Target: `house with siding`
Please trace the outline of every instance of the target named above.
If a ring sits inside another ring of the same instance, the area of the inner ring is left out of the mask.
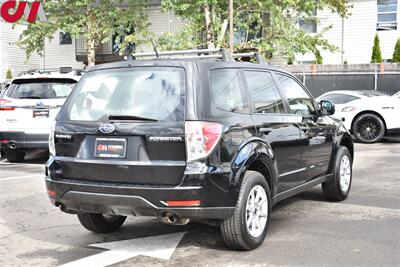
[[[17,46],[17,42],[21,33],[25,28],[25,26],[17,25],[13,27],[12,24],[0,21],[0,83],[4,82],[7,70],[10,69],[14,77],[18,75],[19,73],[28,69],[39,68],[41,60],[39,56],[34,55],[28,60],[26,60],[26,56],[24,51]]]
[[[299,26],[311,34],[322,32],[326,27],[333,26],[324,36],[327,40],[338,48],[337,52],[321,51],[325,64],[340,64],[346,61],[350,64],[361,64],[370,62],[374,36],[378,34],[380,38],[383,58],[389,62],[392,57],[395,44],[400,35],[400,30],[398,25],[400,6],[397,0],[354,0],[348,17],[344,18],[326,9],[315,13],[320,23],[299,21]],[[24,26],[17,26],[13,28],[11,24],[0,22],[0,82],[4,81],[6,71],[10,67],[15,75],[24,70],[32,68],[54,68],[65,67],[82,68],[86,63],[86,50],[83,38],[74,39],[62,32],[56,32],[52,41],[46,41],[44,56],[32,56],[29,61],[25,61],[25,53],[17,47],[16,43]],[[151,0],[147,12],[150,24],[150,31],[154,33],[171,32],[177,32],[185,26],[183,21],[169,12],[161,12],[161,0]],[[112,39],[97,50],[96,63],[103,63],[122,59],[115,47]],[[301,64],[310,64],[316,59],[312,53],[303,55],[297,55],[296,61]],[[285,63],[285,60],[278,56],[273,59],[274,63]],[[148,47],[137,47],[138,51],[148,51]]]
[[[299,26],[312,34],[320,32],[326,27],[333,26],[324,36],[329,42],[338,48],[338,52],[321,51],[324,64],[340,64],[346,61],[350,64],[361,64],[370,63],[374,38],[377,33],[380,39],[380,45],[382,52],[382,56],[385,61],[391,61],[396,41],[400,36],[400,29],[398,24],[400,7],[399,0],[351,0],[352,7],[350,10],[350,14],[347,18],[343,18],[338,15],[327,10],[318,11],[316,15],[320,22],[320,26],[312,22],[302,23]],[[300,63],[312,63],[315,59],[314,54],[307,54],[305,55],[298,55],[296,59]]]
[[[32,68],[43,69],[66,67],[79,68],[83,68],[87,62],[86,49],[83,38],[74,39],[67,34],[61,31],[57,31],[54,35],[52,40],[46,40],[43,56],[33,55],[27,62],[25,52],[17,46],[17,42],[21,33],[26,27],[18,24],[14,28],[12,24],[0,21],[0,83],[4,83],[6,74],[8,67],[12,70],[14,77],[21,72]],[[161,12],[161,0],[149,0],[149,6],[146,11],[150,22],[149,31],[156,33],[169,32],[174,33],[180,30],[185,24],[178,18],[169,12]],[[109,62],[123,59],[119,54],[114,43],[111,40],[96,50],[96,63],[102,63]],[[141,51],[148,51],[149,47],[138,47],[137,49]]]

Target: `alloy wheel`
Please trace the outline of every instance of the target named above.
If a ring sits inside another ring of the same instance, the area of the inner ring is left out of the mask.
[[[268,198],[264,188],[260,185],[255,185],[251,190],[248,196],[246,207],[246,226],[248,231],[252,237],[256,238],[262,235],[266,226],[268,218]]]
[[[351,180],[351,163],[349,157],[346,155],[345,154],[341,160],[339,173],[340,177],[340,185],[342,192],[346,193],[349,189]]]
[[[363,141],[368,143],[376,141],[380,138],[381,135],[383,130],[381,125],[380,124],[375,118],[371,117],[364,117],[357,123],[356,128],[356,134],[358,138],[359,138]]]

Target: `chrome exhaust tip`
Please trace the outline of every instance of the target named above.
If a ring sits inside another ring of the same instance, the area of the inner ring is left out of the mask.
[[[164,216],[159,218],[160,221],[166,224],[173,225],[187,225],[190,221],[190,219],[187,219],[181,218],[175,214],[171,213],[166,213]]]
[[[10,143],[9,144],[9,148],[13,150],[17,149],[17,145],[13,142],[12,142]]]

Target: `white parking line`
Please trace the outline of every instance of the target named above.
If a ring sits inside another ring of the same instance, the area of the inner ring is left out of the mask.
[[[36,175],[20,176],[14,177],[0,178],[0,182],[5,181],[10,181],[14,180],[27,179],[42,178],[44,177],[44,173],[43,175]]]

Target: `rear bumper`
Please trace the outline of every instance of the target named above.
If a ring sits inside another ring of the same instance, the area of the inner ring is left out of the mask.
[[[49,134],[34,134],[23,132],[0,132],[0,140],[2,145],[7,148],[10,148],[10,144],[15,149],[48,149],[48,142]]]
[[[61,178],[57,173],[57,164],[51,156],[46,167],[46,185],[51,202],[56,206],[60,207],[62,211],[69,213],[83,212],[124,215],[162,217],[171,213],[181,218],[198,219],[216,219],[221,220],[229,218],[233,215],[237,200],[238,192],[232,188],[224,188],[225,181],[225,176],[220,174],[215,175],[209,174],[185,174],[184,180],[179,186],[161,186],[137,185],[97,181],[99,182],[79,180],[72,178]],[[166,201],[183,201],[186,200],[200,200],[200,206],[190,207],[167,206]],[[190,184],[184,181],[188,181],[201,180],[201,182]],[[95,168],[91,171],[96,172]]]
[[[234,207],[158,207],[142,196],[138,193],[135,195],[126,195],[99,193],[76,191],[68,191],[58,199],[54,198],[50,198],[52,203],[57,206],[60,206],[63,211],[70,213],[83,212],[108,214],[121,215],[148,216],[157,217],[163,217],[169,214],[173,214],[181,218],[199,219],[227,219],[233,215]],[[159,196],[163,194],[172,196],[173,192],[160,192],[158,189],[157,192],[152,191]],[[54,183],[50,182],[50,187],[54,187]],[[47,181],[48,186],[49,188],[49,182]]]

